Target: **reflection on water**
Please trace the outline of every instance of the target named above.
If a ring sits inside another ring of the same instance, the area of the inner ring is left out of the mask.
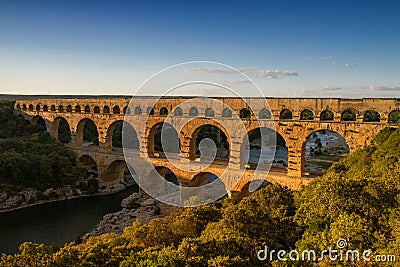
[[[128,189],[112,195],[104,196],[93,196],[43,204],[43,205],[25,208],[0,214],[0,253],[16,253],[20,244],[26,241],[30,241],[38,243],[44,243],[48,245],[55,244],[61,246],[67,242],[75,241],[76,238],[92,230],[105,214],[115,212],[121,209],[120,204],[122,199],[126,197],[133,192],[138,191],[138,186],[133,186]]]

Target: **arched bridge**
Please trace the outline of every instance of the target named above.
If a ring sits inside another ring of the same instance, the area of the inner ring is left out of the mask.
[[[351,151],[369,144],[374,137],[380,130],[389,125],[394,125],[400,113],[400,101],[396,99],[381,99],[297,98],[216,98],[218,105],[211,101],[184,105],[190,97],[164,97],[155,101],[153,97],[135,97],[135,107],[130,104],[131,98],[94,98],[85,98],[20,100],[15,103],[15,113],[23,116],[34,124],[43,119],[50,134],[55,138],[59,138],[61,120],[67,126],[71,136],[70,147],[75,150],[79,159],[91,159],[97,164],[99,181],[105,184],[120,180],[125,168],[124,156],[121,150],[113,146],[113,136],[120,122],[124,121],[131,126],[135,141],[137,157],[148,157],[160,173],[171,172],[175,174],[181,183],[198,184],[206,172],[218,176],[227,168],[233,171],[245,169],[243,176],[231,191],[241,192],[252,178],[252,169],[247,163],[244,141],[253,131],[262,128],[273,128],[283,139],[288,150],[286,169],[275,169],[262,178],[270,182],[278,183],[297,189],[310,181],[305,168],[305,144],[313,133],[323,130],[329,130],[340,134],[345,140]],[[164,123],[168,116],[172,117],[180,147],[176,154],[190,164],[192,169],[199,164],[197,139],[200,130],[207,125],[219,129],[226,137],[229,165],[223,160],[216,160],[200,173],[188,172],[178,169],[164,157],[162,152],[157,151],[156,143],[157,128]],[[85,145],[85,126],[89,121],[94,125],[98,136],[98,147]],[[234,115],[240,118],[245,130],[228,129]],[[225,110],[230,107],[230,113]]]

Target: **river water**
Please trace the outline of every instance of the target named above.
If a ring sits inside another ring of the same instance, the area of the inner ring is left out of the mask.
[[[12,254],[18,252],[18,248],[20,244],[26,241],[30,241],[49,245],[54,244],[61,246],[68,242],[75,241],[77,237],[91,231],[102,218],[105,214],[115,212],[121,210],[120,204],[122,200],[130,194],[138,191],[138,186],[133,186],[121,192],[112,195],[102,196],[92,196],[49,203],[8,212],[0,213],[0,253]]]

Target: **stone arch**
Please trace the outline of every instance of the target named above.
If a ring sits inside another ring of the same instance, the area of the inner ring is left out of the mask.
[[[105,114],[109,114],[110,113],[110,109],[109,106],[105,105],[103,108],[103,113]]]
[[[30,104],[28,108],[30,110],[28,111],[33,111],[34,109],[33,104]]]
[[[181,108],[180,107],[176,107],[174,110],[174,116],[183,116],[183,112]]]
[[[59,113],[64,112],[64,108],[63,105],[59,105],[58,108],[58,112],[61,112]]]
[[[76,129],[76,146],[80,147],[84,145],[84,141],[88,143],[84,146],[89,146],[93,144],[97,146],[99,145],[99,137],[98,128],[95,122],[92,120],[88,118],[82,118],[78,123]]]
[[[37,115],[33,117],[31,121],[32,124],[40,127],[44,130],[47,131],[47,126],[46,122],[42,116],[38,115]]]
[[[75,111],[76,113],[80,113],[81,112],[81,108],[80,105],[76,105],[75,107]]]
[[[21,110],[21,108],[20,104],[17,104],[16,106],[16,110]]]
[[[126,106],[123,108],[123,114],[128,115],[130,115],[131,111],[130,113],[130,107]]]
[[[120,114],[120,107],[118,106],[114,106],[113,109],[113,114]]]
[[[291,120],[293,119],[293,115],[291,110],[286,108],[284,109],[282,109],[280,113],[280,117],[278,117],[282,120]]]
[[[46,105],[43,106],[43,111],[47,112],[48,110],[48,106]]]
[[[163,157],[165,153],[171,153],[176,154],[180,153],[180,145],[178,132],[176,130],[171,124],[162,122],[158,122],[151,127],[147,136],[147,149],[149,157],[153,157],[157,156],[154,152],[158,152],[158,157]],[[162,142],[160,138],[166,138],[164,137],[168,138],[167,141]],[[164,128],[165,132],[163,137],[161,137],[163,126]]]
[[[154,115],[154,111],[153,107],[148,107],[146,110],[146,115],[153,116]]]
[[[231,118],[232,116],[232,110],[229,108],[224,108],[222,111],[222,117],[225,118]]]
[[[55,112],[56,110],[56,109],[55,105],[51,105],[51,109],[50,107],[51,111]]]
[[[363,118],[363,122],[380,122],[380,114],[375,110],[367,110],[364,114]]]
[[[36,111],[39,112],[41,108],[40,104],[37,104],[36,107]]]
[[[191,180],[188,185],[190,186],[188,187],[197,187],[205,185],[219,179],[219,177],[213,173],[211,172],[199,172],[201,173],[197,173]]]
[[[332,111],[328,109],[324,110],[323,110],[320,115],[320,121],[333,121],[334,119],[334,115],[333,111]]]
[[[128,131],[125,136],[130,137],[129,140],[125,140],[125,144],[127,149],[139,149],[139,142],[136,130],[134,128],[131,124],[123,120],[117,120],[110,124],[107,129],[106,138],[106,147],[111,148],[121,148],[123,147],[122,136],[122,132],[124,131]]]
[[[62,117],[58,117],[56,118],[55,118],[52,124],[50,133],[52,137],[58,140],[62,143],[66,144],[71,142],[71,130],[70,125],[66,119]]]
[[[245,197],[249,196],[253,193],[262,189],[272,184],[266,180],[251,180],[253,181],[248,181],[241,189],[239,194],[238,199],[241,199]],[[252,183],[256,183],[254,187]]]
[[[83,169],[85,173],[84,174],[84,178],[89,179],[98,179],[98,165],[95,159],[92,157],[88,155],[83,155],[78,158],[77,159],[77,167]]]
[[[347,108],[349,109],[346,109],[342,112],[341,117],[341,121],[354,121],[352,122],[356,121],[357,117],[357,112],[356,110],[352,108]]]
[[[259,115],[260,119],[271,119],[272,117],[271,111],[269,110],[270,109],[264,108],[260,111]]]
[[[394,110],[390,112],[388,116],[388,122],[392,124],[396,124],[400,122],[400,110]]]
[[[301,150],[301,173],[309,175],[322,175],[333,163],[338,161],[342,157],[350,152],[350,146],[348,141],[344,135],[344,133],[329,129],[315,129],[317,130],[310,131],[302,143]],[[318,155],[322,155],[322,160],[319,159]]]
[[[88,105],[86,105],[84,109],[85,113],[90,113],[90,106]]]
[[[177,176],[172,170],[167,167],[163,166],[157,166],[156,168],[151,171],[149,175],[155,175],[154,171],[155,172],[156,172],[167,181],[176,185],[179,185],[179,179]]]
[[[160,116],[167,116],[168,114],[168,109],[165,107],[161,107],[159,112]]]
[[[304,109],[301,113],[300,116],[300,120],[310,120],[308,121],[314,120],[314,114],[312,110],[308,109]]]
[[[251,117],[251,113],[250,109],[246,108],[242,108],[244,109],[241,109],[239,114],[240,118],[245,119],[250,119]]]
[[[205,138],[210,138],[218,145],[216,158],[220,159],[229,160],[231,152],[232,144],[230,137],[228,133],[224,127],[217,122],[213,121],[208,121],[203,124],[192,130],[189,134],[190,138],[189,153],[189,160],[195,160],[196,158],[200,158],[199,143]],[[195,120],[192,121],[185,126],[189,127],[192,125],[198,125]]]
[[[94,109],[94,113],[100,113],[100,107],[99,106],[95,106]]]
[[[67,112],[72,112],[72,106],[70,105],[68,105],[66,109]]]
[[[141,115],[142,113],[142,109],[139,107],[135,107],[134,112],[135,115]]]
[[[258,168],[262,169],[271,167],[271,170],[283,170],[287,171],[286,169],[288,165],[288,142],[282,132],[278,132],[278,129],[273,129],[266,127],[256,127],[256,126],[248,130],[247,134],[244,137],[240,149],[240,164],[241,168],[252,169]],[[263,155],[265,158],[261,159]],[[274,152],[274,155],[270,154]]]
[[[99,183],[103,184],[110,184],[122,182],[124,181],[124,175],[127,168],[127,163],[123,160],[114,160],[107,166],[103,174],[99,178]]]
[[[214,110],[213,109],[209,107],[209,109],[208,107],[205,111],[205,117],[214,117]]]
[[[196,107],[192,107],[189,109],[189,113],[188,115],[192,117],[197,117],[198,115],[198,109]]]
[[[25,111],[27,110],[27,108],[26,104],[23,104],[22,106],[22,110]]]

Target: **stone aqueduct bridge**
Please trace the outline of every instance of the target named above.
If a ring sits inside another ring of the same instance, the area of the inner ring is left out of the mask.
[[[332,130],[343,136],[351,150],[367,145],[381,129],[389,125],[389,113],[400,109],[400,101],[396,99],[374,99],[302,98],[213,98],[220,103],[206,100],[185,105],[189,97],[164,97],[155,101],[153,97],[136,97],[134,106],[129,105],[131,98],[83,98],[20,100],[15,103],[14,112],[22,115],[35,124],[40,116],[44,119],[48,130],[53,137],[57,138],[59,121],[63,118],[68,122],[72,137],[71,146],[76,152],[78,157],[89,156],[95,160],[98,168],[99,183],[106,183],[121,180],[125,166],[124,157],[120,151],[112,148],[112,133],[119,121],[125,120],[135,129],[139,143],[138,157],[148,157],[161,175],[168,168],[182,181],[197,183],[206,172],[212,173],[218,176],[227,168],[232,171],[244,169],[244,175],[231,189],[231,193],[243,190],[251,179],[253,170],[245,168],[243,141],[252,131],[261,127],[273,128],[284,138],[288,151],[288,168],[283,173],[273,172],[262,178],[268,181],[285,185],[295,189],[309,182],[310,178],[305,177],[305,144],[312,133],[321,130]],[[229,164],[215,162],[199,174],[178,169],[166,159],[158,157],[154,150],[154,141],[155,129],[166,120],[168,114],[173,115],[174,126],[178,131],[181,152],[179,156],[186,161],[191,169],[196,168],[195,154],[197,133],[205,125],[214,125],[226,134],[230,147]],[[83,148],[83,129],[85,122],[90,119],[95,123],[99,136],[99,148]],[[232,117],[224,115],[223,109],[228,107],[241,118],[245,131],[238,130],[234,124],[229,130]],[[368,123],[366,114],[371,111],[379,112],[379,119]],[[265,113],[265,101],[267,101],[272,114]],[[351,114],[353,118],[344,118],[344,113]],[[242,115],[250,111],[246,117]],[[305,111],[309,115],[304,118]]]

